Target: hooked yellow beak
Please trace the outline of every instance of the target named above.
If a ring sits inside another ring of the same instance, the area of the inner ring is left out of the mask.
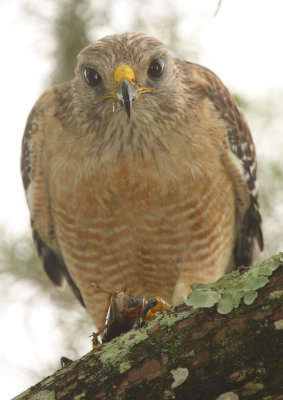
[[[102,96],[103,99],[108,98],[114,98],[116,101],[113,106],[113,111],[115,111],[119,106],[123,106],[129,118],[131,117],[132,104],[135,100],[139,100],[141,98],[139,96],[144,93],[151,92],[155,89],[151,88],[137,88],[136,85],[135,73],[131,67],[125,64],[120,64],[116,69],[114,73],[114,77],[115,87],[113,91]]]

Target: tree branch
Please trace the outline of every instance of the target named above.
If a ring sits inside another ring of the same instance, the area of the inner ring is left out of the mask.
[[[283,384],[283,253],[247,270],[231,273],[219,281],[219,291],[214,284],[213,290],[219,293],[219,302],[212,307],[195,309],[185,304],[180,305],[160,314],[141,328],[132,330],[104,345],[98,350],[92,351],[70,365],[54,373],[15,398],[16,400],[57,399],[68,400],[93,399],[163,399],[224,400],[249,399],[282,400]],[[220,314],[217,309],[223,313],[227,309],[226,299],[220,308],[220,302],[229,297],[233,297],[233,310],[225,314]],[[240,300],[235,301],[234,290],[235,286],[242,289],[242,296],[249,305]],[[257,290],[258,297],[248,291],[255,292],[257,287],[264,284],[263,276],[268,277],[266,285]],[[225,280],[226,287],[223,292],[223,285]],[[251,286],[251,282],[259,282],[255,285]],[[211,292],[211,284],[206,291]]]

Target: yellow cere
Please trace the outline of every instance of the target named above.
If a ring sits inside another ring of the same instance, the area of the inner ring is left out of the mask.
[[[133,69],[129,66],[125,64],[120,64],[116,69],[114,73],[114,80],[116,85],[116,89],[117,89],[122,79],[124,78],[127,79],[133,86],[135,83],[135,75]]]
[[[125,64],[122,64],[118,66],[114,72],[114,75],[115,89],[109,93],[106,94],[102,96],[103,100],[105,98],[112,98],[117,99],[116,91],[120,83],[123,78],[127,79],[130,84],[134,86],[136,82],[135,75],[134,71],[133,70],[130,66]],[[155,90],[152,88],[137,88],[138,98],[137,100],[140,100],[139,95],[145,93],[149,92],[153,92]],[[114,112],[114,108],[116,109],[117,107],[114,107],[113,110]]]

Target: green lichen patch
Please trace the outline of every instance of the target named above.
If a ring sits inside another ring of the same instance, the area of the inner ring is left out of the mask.
[[[258,295],[256,291],[257,290],[253,290],[249,291],[249,292],[245,294],[244,299],[243,299],[245,304],[247,305],[251,305],[257,297]]]
[[[218,302],[219,298],[219,293],[215,290],[206,285],[199,283],[194,283],[190,286],[192,287],[192,292],[189,298],[186,302],[187,305],[192,306],[195,308],[204,307],[211,307]]]
[[[131,331],[117,338],[113,339],[105,345],[105,350],[100,353],[99,358],[103,364],[107,364],[107,363],[120,365],[120,360],[125,358],[125,357],[137,343],[139,343],[144,340],[148,337],[147,333],[144,328],[134,332]]]
[[[218,312],[221,314],[226,314],[232,311],[233,307],[233,296],[228,293],[221,297],[218,303]]]
[[[279,291],[275,291],[270,294],[269,298],[272,300],[276,300],[281,298],[282,296],[283,298],[283,290],[277,290]]]
[[[136,330],[132,330],[118,337],[113,339],[108,343],[102,346],[100,352],[97,356],[97,359],[105,366],[109,365],[109,370],[113,374],[115,370],[123,373],[127,372],[132,366],[131,360],[128,357],[136,346],[145,342],[149,337],[153,340],[156,335],[161,336],[163,335],[168,336],[170,333],[169,328],[180,321],[186,318],[195,312],[192,309],[187,312],[174,312],[172,309],[165,313],[161,313],[151,320],[146,322],[146,325]],[[157,333],[149,334],[156,325],[161,327],[155,332]],[[149,356],[153,356],[152,351],[151,351]],[[144,358],[142,356],[140,360],[141,362]],[[128,360],[122,363],[121,360]]]
[[[283,265],[283,253],[281,253],[277,256],[275,256],[261,263],[255,265],[242,274],[237,270],[224,276],[217,281],[211,284],[193,283],[191,285],[192,292],[186,302],[187,306],[191,306],[195,309],[201,307],[211,307],[218,303],[217,311],[221,314],[226,314],[238,307],[242,299],[245,304],[249,305],[253,303],[257,296],[257,290],[267,284],[269,280],[268,278],[278,267]]]
[[[54,391],[44,390],[36,394],[37,395],[32,396],[30,400],[56,400],[56,396]],[[29,388],[29,389],[13,398],[12,400],[20,400],[24,398],[29,393],[31,388]]]
[[[131,368],[131,362],[129,361],[125,361],[121,363],[119,367],[119,372],[122,374],[127,371]]]
[[[188,310],[190,311],[175,313],[171,313],[170,311],[166,313],[162,313],[157,316],[156,319],[153,320],[153,322],[157,320],[158,317],[158,319],[161,327],[162,326],[170,327],[176,324],[177,322],[189,317],[189,316],[194,314],[194,311],[192,310]]]
[[[81,393],[81,394],[75,396],[74,399],[75,400],[81,400],[86,398],[86,397],[85,393]]]
[[[40,392],[32,397],[31,400],[56,400],[55,392],[54,391],[44,390]]]

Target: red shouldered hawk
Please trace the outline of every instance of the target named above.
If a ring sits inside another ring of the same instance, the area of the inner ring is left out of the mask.
[[[127,33],[105,37],[80,51],[74,79],[46,91],[36,103],[28,119],[23,139],[22,160],[22,176],[31,218],[34,239],[46,272],[55,285],[61,285],[64,276],[80,301],[84,304],[96,325],[102,324],[109,303],[105,293],[94,290],[91,282],[117,290],[126,290],[136,296],[152,297],[157,294],[169,302],[177,303],[185,299],[190,290],[189,283],[195,281],[206,282],[213,281],[239,264],[247,265],[251,263],[254,240],[263,248],[263,243],[256,180],[255,148],[247,125],[232,96],[217,76],[204,67],[172,57],[160,41],[142,34]]]

